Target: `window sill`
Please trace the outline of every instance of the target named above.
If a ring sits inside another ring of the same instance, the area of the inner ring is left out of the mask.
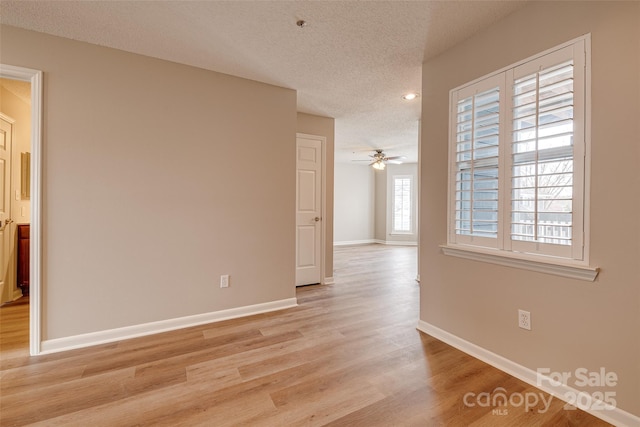
[[[504,253],[497,251],[476,249],[459,245],[441,245],[442,251],[446,255],[505,266],[549,274],[576,279],[593,282],[599,273],[599,268],[595,267],[565,263],[549,258],[541,259],[537,257],[522,254]]]

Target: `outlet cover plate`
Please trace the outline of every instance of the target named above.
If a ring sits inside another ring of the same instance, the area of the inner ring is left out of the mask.
[[[518,313],[518,326],[523,329],[530,330],[531,330],[531,315],[529,311],[521,310],[519,308]]]
[[[220,278],[220,288],[225,288],[229,287],[229,275],[222,275]]]

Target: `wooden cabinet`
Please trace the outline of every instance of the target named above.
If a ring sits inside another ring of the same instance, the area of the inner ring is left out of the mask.
[[[29,224],[17,225],[17,284],[19,288],[21,288],[23,295],[29,295],[29,259],[30,255],[29,251],[30,241],[30,228]]]

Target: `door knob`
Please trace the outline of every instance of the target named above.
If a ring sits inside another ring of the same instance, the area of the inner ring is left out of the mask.
[[[316,222],[320,221],[321,218],[319,217],[315,217],[314,220]]]

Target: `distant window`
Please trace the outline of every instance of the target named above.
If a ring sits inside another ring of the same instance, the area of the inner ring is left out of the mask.
[[[579,40],[451,91],[450,120],[449,243],[517,252],[583,260],[585,202],[584,198],[586,154],[586,111],[587,105],[586,74],[588,65],[585,41]]]
[[[397,233],[412,233],[412,176],[393,176],[393,228],[392,232]]]

